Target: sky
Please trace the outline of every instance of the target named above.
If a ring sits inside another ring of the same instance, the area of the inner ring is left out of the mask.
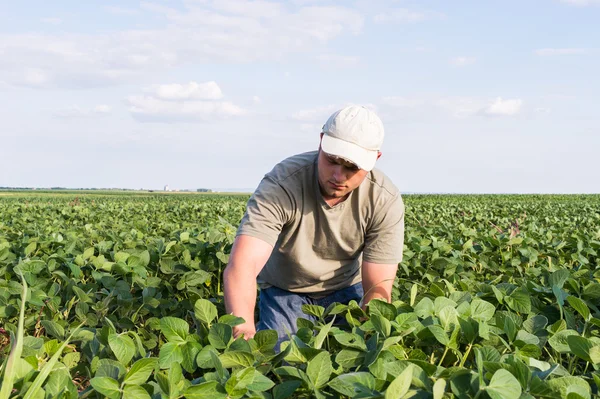
[[[0,2],[0,187],[80,187],[150,189],[253,189],[273,166],[288,156],[318,149],[320,129],[332,113],[348,104],[366,105],[379,115],[385,127],[385,138],[378,166],[403,193],[600,193],[599,163],[600,153],[600,0],[491,0],[487,1],[319,0],[174,0],[122,1],[65,0],[55,1]]]

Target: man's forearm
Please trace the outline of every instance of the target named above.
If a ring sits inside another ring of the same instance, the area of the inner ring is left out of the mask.
[[[249,272],[241,268],[236,268],[232,265],[227,267],[224,273],[224,293],[226,312],[245,319],[247,325],[254,327],[255,323],[254,316],[254,311],[257,297],[256,278],[253,274],[253,270]]]
[[[379,298],[391,302],[391,293],[394,281],[396,277],[398,266],[393,264],[376,264],[368,262],[363,262],[362,269],[362,283],[365,294],[363,301],[363,306],[366,306],[371,299]]]

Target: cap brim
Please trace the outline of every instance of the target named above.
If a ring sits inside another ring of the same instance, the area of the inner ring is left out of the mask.
[[[349,142],[329,136],[324,134],[321,143],[321,147],[323,151],[329,154],[345,158],[355,164],[361,169],[368,171],[371,171],[374,167],[377,159],[378,151],[376,150],[368,150]]]

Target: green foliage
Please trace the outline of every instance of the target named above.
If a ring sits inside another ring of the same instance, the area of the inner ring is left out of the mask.
[[[406,229],[404,255],[393,290],[393,302],[371,301],[365,311],[356,303],[303,307],[308,319],[299,321],[300,331],[282,345],[283,353],[275,353],[277,333],[263,330],[247,341],[233,338],[233,328],[244,321],[223,311],[222,274],[248,197],[114,196],[90,195],[80,196],[0,197],[0,350],[2,399],[23,398],[209,398],[399,398],[403,397],[464,398],[589,398],[597,394],[600,381],[600,288],[597,258],[600,250],[600,200],[595,196],[406,196]]]

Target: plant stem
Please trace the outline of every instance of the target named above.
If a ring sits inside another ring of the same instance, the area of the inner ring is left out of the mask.
[[[459,367],[463,367],[466,360],[470,352],[472,347],[472,343],[471,342],[468,346],[466,351],[459,365]]]
[[[438,366],[442,366],[441,365],[447,353],[449,348],[446,346],[445,350],[438,364]]]

